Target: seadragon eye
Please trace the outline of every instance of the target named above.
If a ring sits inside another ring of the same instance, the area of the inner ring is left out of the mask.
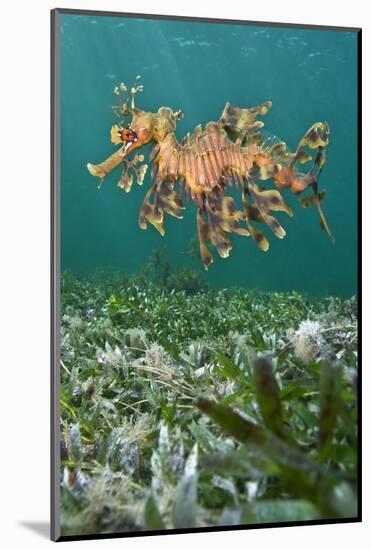
[[[118,130],[118,136],[123,143],[132,143],[137,141],[138,140],[137,135],[135,131],[129,128],[122,128]]]
[[[138,137],[136,132],[130,128],[118,128],[117,133],[117,137],[120,142],[124,144],[124,151],[121,156],[125,156],[127,152],[132,145],[138,141]]]

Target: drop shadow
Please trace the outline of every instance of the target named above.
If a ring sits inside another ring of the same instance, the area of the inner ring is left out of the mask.
[[[20,520],[19,525],[29,530],[30,530],[39,535],[43,538],[45,538],[49,539],[50,537],[50,526],[49,522],[37,521],[21,521]]]

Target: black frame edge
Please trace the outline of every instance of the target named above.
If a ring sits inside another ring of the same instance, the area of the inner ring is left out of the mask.
[[[357,27],[349,27],[309,24],[291,23],[242,20],[238,19],[227,19],[191,16],[183,16],[167,14],[153,14],[145,13],[123,12],[67,8],[54,8],[59,14],[84,15],[95,15],[109,17],[149,19],[162,20],[185,21],[199,23],[231,24],[240,25],[263,26],[280,27],[305,29],[314,30],[325,30],[339,32],[357,32],[361,29]]]
[[[64,542],[86,540],[96,540],[120,538],[150,537],[155,536],[165,536],[183,534],[199,534],[219,532],[249,531],[250,530],[263,529],[280,528],[300,526],[301,527],[313,527],[311,526],[357,523],[362,521],[358,517],[354,518],[341,518],[325,520],[313,520],[293,522],[283,522],[239,525],[219,526],[196,528],[180,529],[164,530],[108,533],[89,534],[81,535],[62,535],[57,542]]]
[[[52,10],[50,14],[50,260],[51,264],[50,281],[50,330],[51,334],[50,351],[50,417],[50,517],[50,539],[55,540],[56,534],[54,531],[55,520],[56,514],[54,488],[56,483],[55,476],[55,453],[54,428],[54,414],[55,405],[54,382],[54,370],[53,366],[54,358],[54,345],[56,336],[54,332],[54,275],[55,271],[54,258],[54,218],[53,214],[54,208],[54,183],[53,179],[54,169],[54,120],[54,84],[55,59],[54,44],[55,22],[55,12]]]
[[[358,436],[357,462],[358,468],[358,513],[359,521],[362,521],[362,417],[362,375],[363,367],[362,344],[362,318],[363,314],[362,309],[362,29],[358,29],[357,34],[357,149],[358,153],[357,158],[357,190],[358,194],[357,199],[357,285],[358,315],[358,362],[357,385],[357,393],[358,397],[357,404],[358,426],[359,431]]]
[[[59,126],[59,38],[58,30],[59,26],[59,10],[55,9],[50,11],[50,160],[50,255],[51,261],[50,284],[50,306],[51,318],[50,327],[51,331],[50,362],[51,407],[50,424],[51,461],[50,468],[50,539],[57,542],[60,538],[60,481],[60,455],[59,451],[60,439],[59,366],[59,292],[60,265],[59,258],[60,249],[59,236],[59,210],[60,206],[59,191],[59,164],[60,160],[58,148],[59,142],[58,134]]]

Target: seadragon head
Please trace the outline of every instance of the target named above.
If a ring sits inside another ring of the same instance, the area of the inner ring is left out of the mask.
[[[87,168],[92,175],[98,177],[103,180],[105,176],[121,164],[124,163],[124,175],[141,159],[142,155],[134,157],[133,161],[129,161],[128,157],[133,151],[138,150],[145,145],[151,142],[158,142],[163,140],[166,135],[175,131],[176,123],[183,116],[180,110],[175,112],[168,108],[162,107],[155,113],[142,110],[136,107],[135,102],[135,96],[139,93],[143,91],[143,85],[137,84],[137,80],[141,77],[137,76],[134,85],[130,89],[123,83],[115,87],[114,93],[118,98],[118,105],[113,106],[113,111],[119,119],[118,124],[113,125],[111,129],[111,142],[116,145],[120,145],[120,148],[112,155],[100,164],[94,164],[88,163]]]

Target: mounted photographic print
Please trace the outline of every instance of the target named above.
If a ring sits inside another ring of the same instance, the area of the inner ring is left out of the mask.
[[[52,15],[52,539],[62,540],[360,521],[359,346],[360,238],[360,29],[57,9]]]

